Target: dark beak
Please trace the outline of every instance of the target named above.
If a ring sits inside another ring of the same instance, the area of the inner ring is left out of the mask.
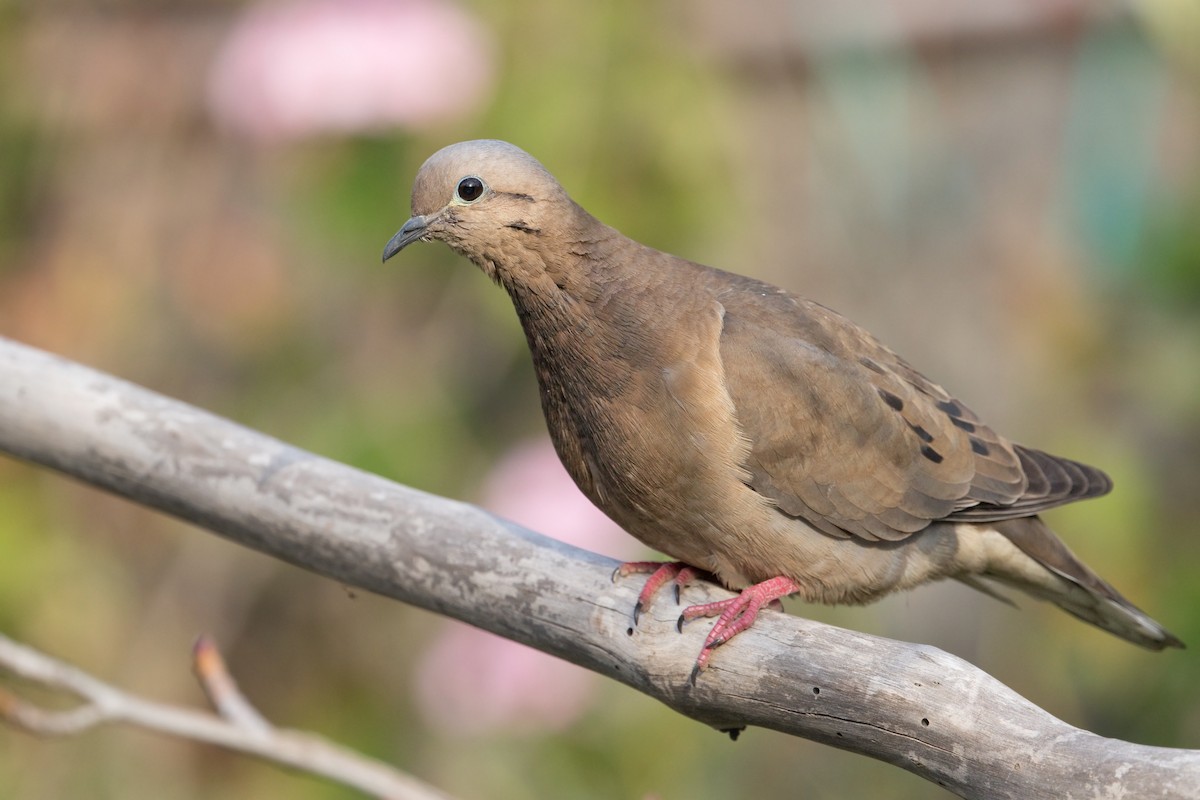
[[[430,219],[424,216],[412,216],[388,242],[383,252],[382,260],[385,262],[409,244],[421,238],[426,232]]]

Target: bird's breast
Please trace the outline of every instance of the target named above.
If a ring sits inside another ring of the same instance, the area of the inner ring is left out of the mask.
[[[750,504],[756,514],[768,508],[764,500],[746,486],[745,459],[749,449],[737,426],[732,402],[725,386],[718,348],[723,309],[713,301],[669,321],[647,319],[642,326],[585,324],[548,328],[526,324],[548,429],[564,465],[582,491],[617,523],[646,543],[676,558],[710,569],[721,563],[718,551],[729,541],[734,519],[745,518]]]

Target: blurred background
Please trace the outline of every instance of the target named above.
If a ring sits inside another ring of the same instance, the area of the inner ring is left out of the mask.
[[[1200,164],[1200,11],[1187,0],[1103,3],[1030,0],[772,0],[740,8],[715,0],[565,4],[531,0],[285,0],[281,2],[0,2],[0,333],[180,398],[302,447],[432,492],[482,503],[505,516],[619,558],[644,552],[573,494],[548,448],[525,344],[506,296],[444,246],[415,246],[381,268],[380,249],[406,218],[412,176],[432,151],[463,138],[502,137],[530,150],[594,214],[642,242],[811,295],[865,325],[1013,439],[1105,467],[1118,483],[1112,496],[1052,512],[1050,522],[1086,561],[1193,647],[1188,651],[1149,654],[1029,599],[1018,612],[956,585],[928,587],[861,610],[790,606],[792,612],[891,637],[928,643],[965,657],[1059,717],[1108,737],[1200,749]],[[736,743],[627,689],[431,615],[344,588],[42,470],[0,458],[0,630],[151,698],[202,705],[187,659],[197,633],[212,633],[252,701],[276,724],[317,730],[466,798],[945,797],[939,789],[893,767],[766,731],[750,730]],[[0,795],[17,800],[63,798],[356,797],[351,791],[206,748],[122,728],[45,742],[0,727]]]

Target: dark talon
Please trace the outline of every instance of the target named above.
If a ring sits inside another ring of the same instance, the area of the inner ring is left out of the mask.
[[[622,565],[618,565],[613,571],[610,577],[610,581],[614,584],[616,583],[620,573]]]
[[[633,611],[633,622],[635,627],[637,626],[641,615],[643,611],[643,605],[640,600],[636,602]]]
[[[675,602],[678,606],[681,601],[681,587],[679,583],[676,583],[674,587]]]
[[[740,727],[734,727],[721,729],[721,732],[729,735],[732,741],[736,741],[741,733],[745,730],[745,725]]]
[[[682,613],[678,618],[676,626],[678,633],[682,633],[683,626],[685,621],[685,617]]]
[[[689,677],[688,682],[692,687],[696,686],[698,676],[701,670],[699,663],[693,667]]]

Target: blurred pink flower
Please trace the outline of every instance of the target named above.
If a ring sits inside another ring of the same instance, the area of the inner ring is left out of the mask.
[[[586,670],[477,629],[450,622],[432,644],[417,669],[416,700],[427,721],[444,732],[457,735],[476,735],[498,730],[531,732],[564,729],[580,716],[591,703],[597,677]],[[593,506],[578,490],[558,460],[548,439],[544,438],[518,446],[502,459],[484,484],[482,506],[500,516],[581,547],[626,559],[638,557],[645,549]]]
[[[465,115],[482,104],[493,80],[493,42],[477,21],[465,11],[445,0],[293,0],[251,6],[234,26],[211,66],[208,83],[208,108],[221,127],[260,140],[269,141],[322,134],[371,131],[397,126],[414,129]]]
[[[421,661],[416,678],[416,700],[421,713],[430,724],[444,733],[457,736],[475,736],[501,731],[507,734],[531,733],[563,730],[581,716],[592,700],[597,677],[589,671],[489,633],[453,621],[445,626]]]
[[[635,558],[645,548],[608,518],[580,492],[562,465],[548,438],[542,437],[517,445],[502,458],[484,482],[480,505],[498,515],[539,532],[576,546],[619,558]]]

